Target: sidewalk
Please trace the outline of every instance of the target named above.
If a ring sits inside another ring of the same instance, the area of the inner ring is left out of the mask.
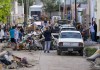
[[[95,44],[97,45],[88,46],[88,47],[100,49],[100,44]]]
[[[86,47],[97,48],[97,49],[100,48],[100,43],[95,42],[91,41],[86,41],[84,42],[85,46]]]

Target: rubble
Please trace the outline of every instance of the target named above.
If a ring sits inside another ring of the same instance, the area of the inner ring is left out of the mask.
[[[4,51],[0,53],[0,61],[2,66],[7,69],[15,69],[25,67],[31,67],[35,65],[30,64],[27,59],[26,57],[21,58],[17,56],[12,54],[12,53],[8,51]],[[1,70],[1,69],[0,68],[0,70]]]

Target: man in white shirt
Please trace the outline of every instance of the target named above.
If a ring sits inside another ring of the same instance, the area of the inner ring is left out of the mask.
[[[94,24],[91,24],[90,27],[90,32],[92,41],[95,41],[95,35]]]
[[[19,49],[18,45],[19,35],[19,31],[17,27],[15,29],[15,34],[16,46],[17,44],[16,49],[18,50]]]
[[[18,42],[19,36],[19,31],[17,27],[15,29],[15,36],[16,42]]]

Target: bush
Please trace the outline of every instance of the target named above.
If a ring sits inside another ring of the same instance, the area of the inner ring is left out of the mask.
[[[85,50],[84,50],[87,57],[89,57],[93,55],[97,50],[96,48],[91,48],[87,47],[89,48],[85,48]]]

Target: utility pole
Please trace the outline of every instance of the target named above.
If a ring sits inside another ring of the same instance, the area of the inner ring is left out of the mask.
[[[70,14],[71,19],[69,20],[72,20],[72,1],[70,0],[70,12],[71,16]]]
[[[77,24],[77,0],[75,0],[75,20]]]
[[[66,4],[66,0],[65,1],[65,12],[64,17],[66,20],[67,12],[66,9],[67,11]]]
[[[24,22],[24,1],[22,0],[22,22]]]
[[[24,23],[25,25],[28,24],[28,12],[29,8],[28,10],[29,6],[29,0],[25,0],[24,5]]]
[[[66,0],[64,0],[63,12],[63,19],[65,19],[66,11]]]
[[[61,16],[60,5],[61,5],[60,0],[59,1],[59,16]]]
[[[17,23],[16,20],[18,16],[18,0],[14,0],[14,8],[13,19],[13,23],[17,24],[15,23]]]

